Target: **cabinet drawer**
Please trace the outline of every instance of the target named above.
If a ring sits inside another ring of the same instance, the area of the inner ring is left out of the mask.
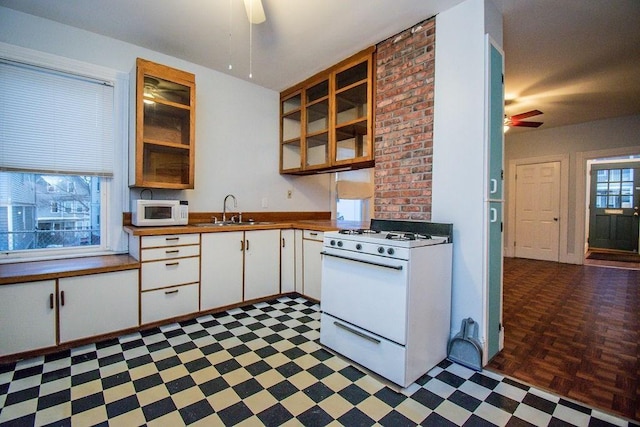
[[[163,289],[142,293],[142,324],[158,321],[196,312],[198,311],[198,304],[199,284],[194,284]]]
[[[162,247],[180,245],[195,245],[200,243],[200,234],[178,234],[174,235],[142,236],[141,248]]]
[[[188,257],[199,256],[200,252],[200,245],[191,245],[189,246],[181,246],[146,249],[142,250],[141,261],[165,260],[168,259]]]
[[[323,241],[323,232],[319,231],[308,230],[304,230],[303,238],[306,239]]]
[[[173,260],[166,260],[142,263],[142,285],[141,283],[142,290],[147,290],[196,282],[199,282],[199,257],[192,257]]]

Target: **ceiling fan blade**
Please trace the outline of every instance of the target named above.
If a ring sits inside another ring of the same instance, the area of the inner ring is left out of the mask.
[[[536,128],[542,125],[543,123],[544,122],[539,122],[521,121],[517,121],[512,119],[510,126],[519,127],[529,127]]]
[[[245,7],[248,19],[251,24],[259,24],[265,21],[266,19],[265,13],[263,7],[261,0],[244,0]]]
[[[513,120],[516,121],[531,117],[538,115],[543,114],[543,112],[538,110],[533,110],[519,114],[514,115],[510,117],[512,121]]]

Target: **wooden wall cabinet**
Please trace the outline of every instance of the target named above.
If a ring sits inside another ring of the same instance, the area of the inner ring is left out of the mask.
[[[280,174],[308,174],[326,171],[363,168],[373,166],[373,124],[374,48],[372,47],[353,56],[297,85],[282,92],[280,99],[281,134],[280,145]]]
[[[135,70],[135,93],[132,97],[135,101],[134,125],[132,129],[130,159],[134,164],[130,173],[130,186],[135,187],[175,189],[194,189],[194,162],[195,150],[194,146],[195,124],[195,76],[190,73],[138,58]]]

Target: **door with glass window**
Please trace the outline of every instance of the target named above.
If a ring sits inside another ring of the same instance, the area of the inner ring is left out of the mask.
[[[614,164],[601,164],[593,165],[591,169],[591,191],[589,237],[589,247],[630,251],[638,252],[639,228],[640,180],[640,165],[636,163],[616,163]]]

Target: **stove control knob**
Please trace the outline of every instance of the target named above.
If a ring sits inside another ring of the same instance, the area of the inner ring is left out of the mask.
[[[343,246],[343,242],[342,241],[338,241],[337,244],[338,247],[342,247]]]
[[[378,253],[383,254],[384,254],[385,250],[384,247],[380,246],[379,248],[378,246]]]
[[[362,245],[359,243],[357,244],[355,245],[357,246],[355,246],[357,250],[361,250],[362,249]]]
[[[394,250],[393,248],[388,248],[387,250],[387,254],[392,255],[393,255],[395,251]]]
[[[331,246],[335,246],[336,245],[336,241],[335,240],[331,240],[330,243]]]

